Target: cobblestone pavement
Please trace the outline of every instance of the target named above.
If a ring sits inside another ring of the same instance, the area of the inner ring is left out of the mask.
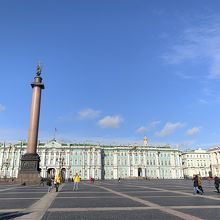
[[[192,181],[188,180],[122,180],[121,183],[113,181],[98,181],[93,184],[86,182],[80,182],[79,191],[72,191],[73,186],[70,182],[62,185],[59,193],[53,192],[47,193],[47,187],[39,186],[27,186],[23,187],[16,185],[0,185],[0,219],[32,219],[55,220],[64,219],[89,220],[127,220],[166,219],[170,220],[177,219],[188,219],[192,220],[205,219],[210,219],[214,220],[220,219],[220,195],[215,191],[213,182],[204,181],[204,189],[205,193],[202,195],[193,195]]]

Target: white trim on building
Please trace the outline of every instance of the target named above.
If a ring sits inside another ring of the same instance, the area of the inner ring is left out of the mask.
[[[153,178],[176,179],[183,178],[182,162],[181,153],[178,149],[174,149],[168,146],[163,147],[145,146],[109,146],[74,144],[70,144],[60,143],[55,140],[52,140],[46,143],[39,143],[37,149],[41,160],[40,165],[42,177],[46,177],[49,175],[55,175],[56,172],[62,172],[63,178],[71,178],[76,172],[80,175],[82,179],[88,179],[92,177],[96,179],[109,179],[128,178],[134,178],[138,177],[143,178]],[[21,154],[22,156],[26,151],[27,144],[22,142],[13,145],[0,146],[0,164],[1,172],[0,177],[17,177],[19,171]]]

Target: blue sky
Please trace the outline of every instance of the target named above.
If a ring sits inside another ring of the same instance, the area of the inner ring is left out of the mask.
[[[57,129],[56,138],[67,141],[96,142],[118,144],[142,143],[144,135],[148,136],[150,144],[166,144],[177,145],[182,148],[208,147],[220,143],[220,128],[219,123],[220,101],[220,1],[193,0],[177,1],[110,0],[106,1],[21,1],[0,1],[0,60],[1,68],[0,75],[1,79],[0,108],[0,141],[10,141],[27,139],[32,91],[30,84],[33,80],[37,62],[41,61],[43,65],[42,77],[45,84],[45,89],[42,94],[39,140],[48,140],[54,138],[54,129]]]

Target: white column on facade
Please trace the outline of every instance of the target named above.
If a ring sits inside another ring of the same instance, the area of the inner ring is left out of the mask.
[[[99,149],[97,153],[97,158],[98,156],[97,160],[97,164],[98,174],[98,178],[101,179],[101,168],[102,170],[101,163],[101,150]]]
[[[91,154],[90,156],[91,152],[89,148],[88,150],[88,154],[86,155],[88,155],[87,160],[88,158],[88,167],[87,174],[88,172],[88,177],[89,179],[91,175],[90,172],[90,166],[91,166],[90,162],[90,158]]]
[[[220,176],[220,151],[217,151],[217,176]]]
[[[117,151],[114,151],[113,154],[113,178],[116,179],[118,178],[118,174],[117,169],[118,168],[117,165],[117,158],[118,160],[117,155]]]
[[[59,151],[58,162],[58,166],[56,168],[55,175],[56,175],[60,172],[60,168],[62,161],[61,162],[62,158],[62,151],[61,150],[63,149],[59,149],[58,153]],[[50,155],[49,153],[48,160],[50,160]]]
[[[179,154],[177,153],[175,153],[175,156],[176,160],[175,158],[176,163],[176,167],[178,167],[180,162],[179,161]]]
[[[1,173],[4,171],[2,171],[3,165],[3,160],[4,148],[0,150],[0,163]],[[3,175],[0,175],[0,177],[1,176]]]
[[[134,151],[132,151],[132,164],[133,176],[136,176],[136,171],[135,166],[136,166],[135,162],[135,158]]]
[[[45,165],[45,150],[41,149],[41,157],[40,158],[41,162],[40,163],[42,167],[41,167],[42,169]]]
[[[135,156],[133,150],[132,152],[132,160],[133,168],[135,165]]]
[[[176,169],[175,164],[175,155],[172,151],[171,156],[171,168],[172,178],[175,178],[173,179],[177,178],[175,170]]]
[[[213,176],[217,175],[216,168],[215,169],[216,164],[215,153],[213,152],[212,151],[210,155],[211,155],[212,172]]]
[[[146,156],[146,152],[144,150],[143,155],[144,167],[146,168],[147,167]],[[156,164],[155,163],[155,165],[156,165]]]
[[[12,157],[11,170],[11,177],[14,177],[14,173],[15,163],[15,157],[16,149],[14,148],[12,152]]]
[[[145,174],[146,170],[145,168],[142,168],[142,177],[145,177],[146,176],[146,172]]]
[[[101,152],[100,148],[97,152],[97,165],[100,169],[101,167]]]
[[[94,179],[95,177],[95,150],[93,147],[92,160],[93,160],[92,163],[93,164],[92,169],[92,175]]]
[[[146,169],[145,173],[147,177],[149,175],[148,171],[149,173],[149,168],[148,170],[149,166],[147,163],[148,157],[148,153],[146,152],[148,151],[144,152],[145,162]],[[155,158],[155,169],[157,165],[157,158]]]
[[[171,154],[171,166],[174,167],[175,167],[175,156],[174,155],[176,154],[172,153]]]
[[[51,163],[51,151],[48,151],[48,155],[49,153],[48,158],[48,165],[52,164]]]
[[[13,162],[12,159],[12,152],[9,151],[7,159],[7,164],[8,162],[7,167],[7,174],[10,179],[11,176],[12,162]]]
[[[155,156],[156,154],[156,160],[157,168],[156,173],[158,174],[156,174],[159,179],[161,176],[161,168],[160,170],[161,167],[160,158],[159,154],[161,153],[156,152]]]
[[[70,164],[70,150],[68,148],[67,152],[67,156],[66,161],[67,159],[67,164],[66,164],[69,168]]]
[[[175,156],[176,158],[175,162],[176,160],[176,167],[175,167],[177,171],[177,175],[176,178],[179,179],[180,177],[180,158],[178,153],[176,152]]]
[[[48,161],[47,163],[49,155],[48,154],[48,150],[46,148],[44,151],[44,158],[45,158],[44,162],[44,166],[47,167],[48,165]]]
[[[220,155],[219,157],[220,153],[220,152],[217,151],[216,154],[216,161],[218,165],[220,161]]]
[[[55,159],[54,153],[56,152],[54,151],[55,149],[54,148],[52,152],[50,152],[50,160],[51,162],[50,162],[50,164],[53,167],[54,166],[54,159]],[[51,159],[53,160],[51,161]],[[53,159],[52,159],[53,158]]]
[[[44,177],[47,177],[48,174],[47,173],[46,167],[44,170]]]
[[[141,161],[141,152],[139,151],[137,151],[138,155],[138,166],[142,166]]]
[[[127,155],[127,166],[128,164],[127,169],[128,169],[127,172],[127,176],[130,177],[130,169],[131,169],[130,165],[131,167],[130,162],[130,152],[128,152]]]
[[[3,163],[4,156],[5,152],[4,154],[5,149],[4,147],[1,151],[0,149],[1,154],[0,155],[0,164],[2,167]]]
[[[17,161],[15,165],[18,170],[20,167],[19,168],[21,155],[21,151],[22,150],[18,149],[17,154]]]
[[[88,148],[87,153],[87,177],[89,180],[90,176],[90,153]]]
[[[85,153],[83,149],[82,152],[82,174],[81,178],[84,179],[85,179]]]
[[[11,162],[10,159],[9,154],[10,156],[9,150],[8,148],[7,153],[6,160],[7,164],[5,164],[6,174],[7,177],[9,177],[9,171]]]
[[[183,178],[184,177],[183,172],[182,159],[182,155],[181,157],[180,153],[178,153],[179,161],[179,178]]]

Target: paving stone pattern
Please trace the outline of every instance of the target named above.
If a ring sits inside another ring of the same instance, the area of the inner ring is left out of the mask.
[[[0,219],[19,219],[68,220],[100,220],[138,220],[153,219],[151,220],[164,219],[170,220],[177,219],[185,219],[194,220],[205,219],[220,220],[220,195],[215,190],[213,182],[203,181],[204,195],[193,195],[192,181],[188,180],[123,180],[119,183],[113,180],[111,181],[98,181],[92,184],[86,181],[79,184],[79,191],[72,191],[73,185],[70,183],[63,184],[61,191],[57,193],[53,190],[47,194],[47,186],[34,186],[0,185]],[[41,202],[47,204],[46,208],[42,208]]]

